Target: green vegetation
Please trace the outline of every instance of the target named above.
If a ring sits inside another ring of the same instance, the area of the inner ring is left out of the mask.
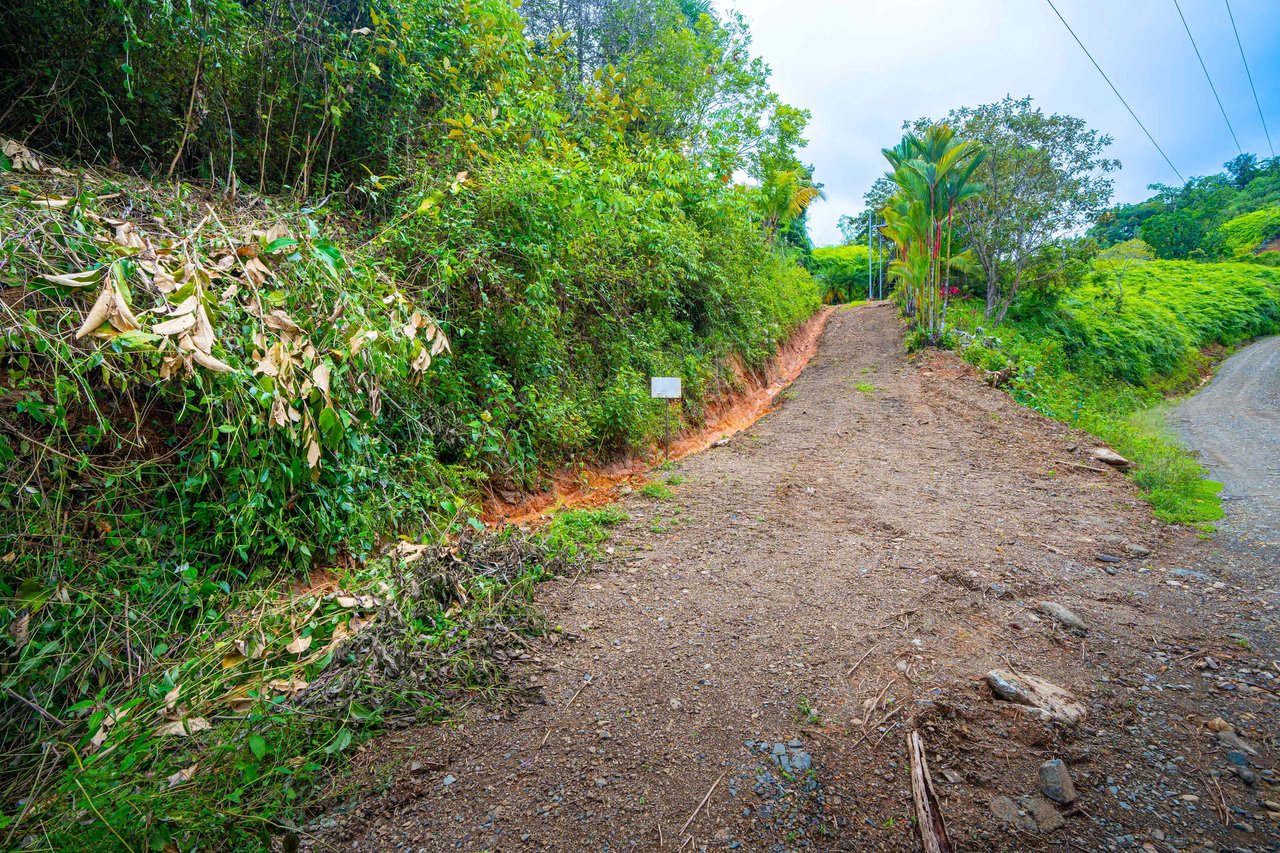
[[[947,124],[929,125],[921,134],[907,133],[897,147],[883,151],[892,168],[890,178],[898,189],[888,200],[882,214],[886,221],[883,231],[895,245],[899,256],[889,267],[900,286],[904,309],[930,343],[937,343],[945,330],[947,309],[952,296],[951,275],[953,265],[965,263],[963,253],[954,251],[953,232],[956,212],[983,192],[983,187],[972,178],[988,156],[976,141],[960,139]]]
[[[683,376],[682,422],[699,424],[707,403],[735,383],[731,362],[757,370],[820,300],[804,267],[803,212],[820,190],[797,156],[808,116],[777,99],[741,21],[692,2],[572,4],[589,30],[570,38],[550,4],[452,0],[351,4],[56,0],[7,4],[0,12],[0,39],[13,62],[1,80],[0,282],[0,447],[2,682],[8,697],[0,832],[27,849],[262,849],[327,791],[328,768],[386,722],[437,718],[466,696],[503,690],[502,661],[542,624],[528,606],[533,583],[594,548],[615,518],[606,510],[562,514],[541,539],[478,537],[481,487],[538,488],[558,465],[649,446],[662,429],[644,380],[651,373]]]
[[[1271,206],[1236,217],[1223,223],[1218,230],[1222,236],[1225,247],[1234,258],[1245,259],[1254,255],[1262,247],[1280,236],[1280,207]]]
[[[1280,254],[1265,250],[1269,242],[1280,236],[1280,157],[1260,161],[1254,154],[1243,154],[1226,163],[1223,173],[1193,178],[1180,188],[1156,185],[1157,194],[1141,203],[1116,206],[1102,213],[1088,235],[1104,246],[1140,237],[1163,259],[1238,260],[1274,265],[1280,264]]]
[[[556,513],[544,531],[543,540],[549,552],[565,559],[573,560],[582,556],[593,557],[598,554],[598,547],[609,535],[608,529],[625,521],[627,517],[624,511],[611,507],[596,509],[565,509]]]
[[[855,384],[856,390],[869,395],[874,394],[878,389],[874,384],[866,382],[860,382]]]
[[[650,482],[640,488],[639,493],[656,500],[668,500],[675,496],[672,489],[663,483],[655,482]]]
[[[1002,325],[984,330],[981,309],[971,300],[952,313],[963,342],[963,357],[987,371],[1012,368],[1015,376],[1009,387],[1015,399],[1043,413],[1096,434],[1136,463],[1134,478],[1162,520],[1183,523],[1210,521],[1221,516],[1217,484],[1204,480],[1202,467],[1176,444],[1152,409],[1163,403],[1166,395],[1192,387],[1211,362],[1205,348],[1233,346],[1256,336],[1280,332],[1280,271],[1242,263],[1144,262],[1120,267],[1117,262],[1100,259],[1081,286],[1017,302]],[[1116,286],[1123,275],[1123,290]]]
[[[823,291],[825,300],[832,303],[851,303],[868,297],[868,269],[871,253],[865,244],[845,244],[837,246],[821,247],[811,250],[811,264],[813,273]],[[875,261],[875,275],[879,276],[879,266],[888,262],[888,258],[877,251]]]

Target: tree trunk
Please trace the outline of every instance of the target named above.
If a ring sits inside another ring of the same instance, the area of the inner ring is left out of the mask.
[[[994,266],[987,270],[987,282],[985,306],[984,317],[990,319],[997,308],[999,301],[999,278],[998,271]],[[1003,311],[1001,311],[999,316],[1003,317]]]

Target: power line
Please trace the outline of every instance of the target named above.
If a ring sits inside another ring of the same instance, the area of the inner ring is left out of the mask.
[[[1198,47],[1180,7],[1179,0],[1173,0],[1176,9],[1186,31],[1213,94],[1239,152],[1244,153],[1224,107],[1211,78]]]
[[[1224,0],[1239,49],[1249,83],[1268,143],[1272,157],[1275,158],[1275,151],[1266,124],[1265,119],[1247,61],[1240,38],[1228,0]]]
[[[1185,185],[1186,180],[1178,170],[1117,89],[1057,9],[1052,0],[1045,0],[1094,66],[1126,109],[1170,167]]]

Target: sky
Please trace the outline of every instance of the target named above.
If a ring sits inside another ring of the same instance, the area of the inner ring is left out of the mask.
[[[838,217],[862,211],[862,195],[887,167],[879,151],[899,141],[903,120],[943,116],[951,108],[1031,95],[1042,110],[1079,116],[1115,140],[1106,155],[1121,160],[1122,169],[1114,174],[1116,202],[1147,199],[1149,183],[1181,183],[1044,0],[718,0],[717,8],[740,11],[751,27],[754,51],[773,68],[773,87],[785,101],[813,112],[802,158],[813,165],[827,197],[810,208],[810,234],[817,246],[839,242]],[[1055,5],[1183,176],[1212,174],[1239,153],[1172,0],[1054,0]],[[1180,0],[1183,12],[1244,152],[1271,155],[1223,0]],[[1229,0],[1272,141],[1280,147],[1280,0]]]

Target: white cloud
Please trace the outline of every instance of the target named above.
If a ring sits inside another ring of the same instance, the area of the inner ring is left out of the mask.
[[[1174,175],[1043,0],[720,0],[719,7],[739,10],[751,24],[755,51],[774,69],[774,86],[784,99],[813,113],[805,159],[813,163],[829,197],[812,208],[810,232],[818,244],[837,241],[836,219],[861,208],[861,195],[885,168],[879,150],[898,141],[903,120],[942,115],[952,107],[995,101],[1006,95],[1031,95],[1044,110],[1078,115],[1116,139],[1109,152],[1125,165],[1117,177],[1117,200],[1145,199],[1149,182],[1178,183]],[[1055,0],[1055,4],[1185,177],[1213,172],[1237,153],[1171,0]],[[1225,10],[1220,0],[1181,0],[1182,7],[1245,150],[1269,153]],[[1280,140],[1280,20],[1274,0],[1232,0],[1233,9],[1274,139]]]

